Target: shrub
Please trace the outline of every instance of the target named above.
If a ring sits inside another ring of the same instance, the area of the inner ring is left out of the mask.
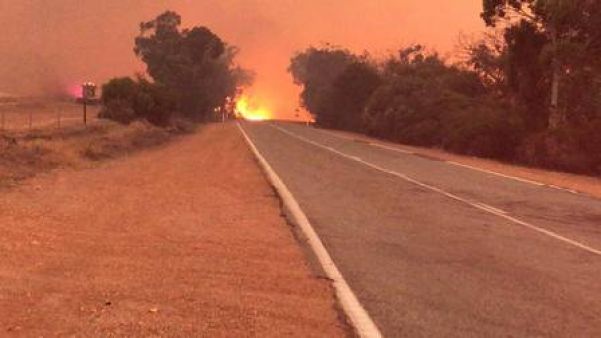
[[[169,124],[174,114],[176,104],[174,97],[170,92],[169,89],[161,85],[150,82],[141,78],[138,81],[138,91],[132,107],[138,116],[142,116],[154,125],[165,126]]]
[[[129,77],[113,78],[108,82],[102,86],[102,93],[101,100],[103,104],[108,104],[113,101],[117,101],[132,102],[137,94],[138,88],[138,84],[134,80]]]
[[[114,120],[121,123],[128,124],[137,119],[143,118],[155,125],[164,126],[168,125],[175,110],[175,102],[173,97],[167,89],[161,85],[150,82],[140,77],[135,81],[129,77],[113,79],[103,86],[101,100],[104,105],[98,117]]]
[[[102,86],[102,92],[101,101],[103,105],[98,117],[113,120],[125,124],[129,124],[138,117],[134,109],[134,103],[138,94],[139,86],[134,80],[128,77],[124,77],[120,78],[114,78]]]
[[[523,123],[519,116],[504,107],[502,103],[495,100],[479,100],[470,103],[468,107],[456,110],[445,116],[442,145],[444,149],[454,152],[475,156],[494,158],[506,160],[513,160],[515,156],[515,149],[522,142],[525,132]]]
[[[136,115],[131,105],[131,101],[124,100],[120,99],[114,99],[102,104],[103,106],[99,113],[99,118],[109,119],[123,124],[128,124],[136,119]]]
[[[575,126],[566,125],[557,130],[541,132],[530,136],[519,146],[517,155],[519,161],[530,165],[571,172],[582,174],[597,175],[601,174],[601,135],[597,132],[601,126],[601,120],[598,119],[588,124]]]
[[[354,131],[363,131],[363,125],[361,117],[366,105],[372,94],[379,86],[381,81],[377,68],[373,65],[363,60],[361,61],[356,61],[347,66],[331,85],[327,93],[323,98],[321,114],[317,115],[317,124],[324,127]]]

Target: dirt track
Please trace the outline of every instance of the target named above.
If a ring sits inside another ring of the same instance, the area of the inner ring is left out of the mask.
[[[349,333],[339,319],[329,282],[312,277],[305,259],[288,226],[280,215],[279,203],[254,161],[234,125],[212,125],[171,145],[85,171],[58,171],[32,179],[18,189],[0,194],[0,335],[31,336],[206,336],[340,336]]]

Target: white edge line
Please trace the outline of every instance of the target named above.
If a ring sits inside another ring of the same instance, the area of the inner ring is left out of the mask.
[[[363,307],[335,264],[319,237],[313,228],[307,217],[294,197],[287,187],[259,151],[245,131],[242,127],[240,123],[236,123],[238,127],[271,183],[275,188],[292,216],[307,238],[310,246],[314,252],[326,274],[333,282],[336,293],[341,305],[360,337],[382,337],[381,333],[372,319]]]
[[[579,248],[590,253],[601,256],[601,251],[546,229],[526,222],[513,217],[505,213],[504,211],[482,203],[474,202],[443,190],[443,189],[419,181],[405,175],[356,158],[352,156],[332,148],[323,145],[317,142],[312,141],[296,134],[281,127],[272,125],[272,127],[277,129],[284,133],[296,138],[304,142],[330,151],[340,156],[362,164],[373,169],[386,173],[427,189],[441,194],[455,200],[466,204],[483,211],[497,216],[555,239]]]

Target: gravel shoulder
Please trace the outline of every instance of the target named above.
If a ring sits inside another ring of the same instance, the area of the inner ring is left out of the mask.
[[[348,327],[341,321],[330,282],[314,276],[299,245],[281,213],[279,201],[258,167],[234,124],[205,126],[196,134],[179,139],[168,145],[85,170],[64,169],[38,175],[0,196],[0,335],[37,336],[323,336],[332,337],[349,335]]]

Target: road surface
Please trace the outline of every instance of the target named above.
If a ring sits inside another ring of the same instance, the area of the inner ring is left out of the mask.
[[[269,123],[244,123],[243,127],[259,150],[297,199],[341,272],[385,337],[458,336],[549,336],[600,337],[601,331],[601,200],[530,182],[491,174],[395,150],[378,147],[368,142],[355,140],[326,131],[295,124]]]

